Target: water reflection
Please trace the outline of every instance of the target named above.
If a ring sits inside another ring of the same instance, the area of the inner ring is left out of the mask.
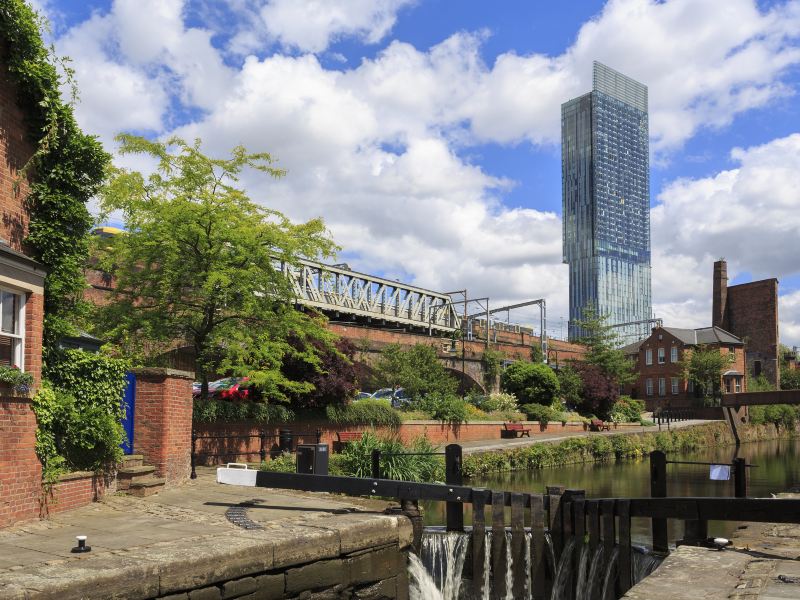
[[[542,493],[547,485],[563,485],[569,488],[586,490],[587,497],[649,497],[649,463],[646,459],[601,463],[591,463],[535,470],[499,473],[466,481],[467,485],[507,491]],[[786,491],[800,483],[800,464],[797,459],[800,449],[800,440],[776,440],[743,444],[737,455],[758,466],[749,470],[749,495],[753,497],[768,497],[772,494]],[[668,495],[673,496],[734,496],[733,481],[710,481],[708,466],[678,465],[669,464],[667,468],[668,478]],[[689,453],[670,453],[667,460],[679,460],[730,463],[736,456],[736,447],[730,446]],[[444,503],[425,503],[425,522],[431,526],[445,523]],[[633,519],[632,536],[637,543],[650,545],[650,524],[648,519]],[[709,534],[729,537],[737,525],[732,523],[712,523],[709,524]],[[669,521],[669,540],[674,540],[682,536],[682,522]],[[471,523],[471,508],[468,504],[465,511],[465,523]]]

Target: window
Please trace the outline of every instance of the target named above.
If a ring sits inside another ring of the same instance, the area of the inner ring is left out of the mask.
[[[677,346],[672,346],[671,349],[670,360],[673,364],[678,362],[678,350]]]
[[[725,388],[726,393],[731,393],[731,379],[730,377],[726,377],[724,382]]]
[[[658,364],[665,364],[665,350],[663,347],[659,347],[658,350]]]
[[[653,365],[652,349],[647,348],[649,349],[646,349],[645,358],[645,364],[648,365]]]
[[[762,371],[762,363],[760,360],[756,360],[753,364],[753,373],[754,377],[757,377],[761,375]]]
[[[665,396],[666,394],[666,382],[665,378],[662,377],[658,379],[658,392],[659,396]]]
[[[0,363],[9,366],[14,365],[24,370],[24,297],[20,294],[15,293],[8,290],[0,290]]]
[[[649,378],[647,379],[646,380],[646,395],[649,396],[653,396],[653,380]]]
[[[693,380],[689,380],[687,384],[687,392],[691,393],[694,392],[694,382]]]
[[[671,377],[671,393],[676,396],[679,392],[679,378],[675,377]]]
[[[742,390],[742,381],[741,377],[736,377],[734,380],[735,389],[735,393],[740,393]]]

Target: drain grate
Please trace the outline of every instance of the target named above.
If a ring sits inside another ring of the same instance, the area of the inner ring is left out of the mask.
[[[244,529],[251,530],[256,530],[263,529],[262,525],[250,519],[247,514],[247,508],[263,502],[265,501],[261,499],[254,499],[240,503],[238,506],[231,507],[225,512],[226,519],[233,524]]]

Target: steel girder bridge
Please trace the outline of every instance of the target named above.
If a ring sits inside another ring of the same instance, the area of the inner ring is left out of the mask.
[[[313,261],[299,260],[293,265],[284,262],[281,268],[290,279],[298,305],[312,307],[326,313],[343,314],[386,323],[392,325],[424,329],[431,333],[451,333],[461,329],[461,320],[449,295],[350,270],[346,265],[327,265]]]

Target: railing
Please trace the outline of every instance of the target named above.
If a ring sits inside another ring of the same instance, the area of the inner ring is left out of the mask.
[[[465,486],[453,480],[460,476],[460,446],[450,444],[445,452],[449,482],[445,485],[370,478],[357,478],[258,471],[237,475],[217,474],[220,482],[263,487],[346,494],[356,496],[377,496],[399,499],[404,506],[413,506],[422,500],[447,502],[447,530],[463,531],[463,504],[472,504],[472,585],[476,597],[483,597],[485,568],[488,551],[492,573],[505,574],[509,559],[506,553],[506,507],[510,507],[510,543],[513,577],[513,597],[523,597],[526,578],[530,577],[532,599],[547,598],[562,564],[577,565],[586,545],[592,556],[602,557],[601,573],[616,569],[612,582],[618,598],[634,584],[631,532],[631,518],[644,517],[660,523],[673,519],[699,523],[713,520],[800,523],[800,500],[779,499],[667,497],[587,499],[583,490],[566,490],[561,486],[549,486],[544,494],[495,491]],[[504,576],[493,579],[493,593],[500,597],[506,597]],[[578,575],[567,586],[567,598],[575,597]],[[654,541],[666,552],[666,527],[663,538]],[[492,533],[490,549],[485,546],[487,526]],[[530,535],[530,551],[526,557],[526,535]],[[485,511],[488,506],[491,511],[488,526]],[[571,547],[573,556],[565,556],[564,552]],[[706,540],[695,539],[691,543],[700,543]]]

